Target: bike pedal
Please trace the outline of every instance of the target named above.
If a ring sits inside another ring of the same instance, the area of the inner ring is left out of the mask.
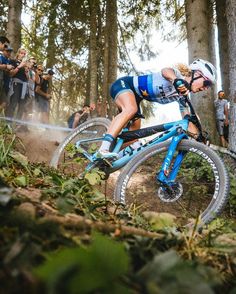
[[[102,162],[107,166],[110,167],[112,167],[112,162],[110,158],[110,160],[105,158],[102,158],[101,161]]]

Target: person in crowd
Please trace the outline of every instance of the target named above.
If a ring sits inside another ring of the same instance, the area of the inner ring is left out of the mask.
[[[32,115],[35,103],[35,75],[36,77],[35,70],[36,66],[37,68],[36,62],[37,62],[35,58],[34,57],[30,57],[28,60],[27,64],[28,68],[28,90],[27,101],[25,107],[25,111],[24,116],[25,114],[25,119],[27,119],[29,115]]]
[[[223,90],[220,90],[218,93],[218,97],[214,102],[216,117],[216,121],[217,131],[220,137],[220,142],[222,147],[227,147],[227,130],[229,123],[229,119],[228,102],[225,98],[225,94]]]
[[[110,92],[112,98],[120,112],[117,116],[115,116],[105,135],[101,146],[95,156],[98,158],[118,158],[119,155],[110,151],[110,149],[121,130],[135,114],[141,114],[139,104],[144,99],[150,102],[155,102],[163,104],[170,103],[174,101],[178,101],[180,106],[180,110],[183,116],[189,113],[188,108],[183,106],[183,95],[187,95],[191,92],[195,93],[197,92],[206,90],[216,82],[216,69],[211,63],[202,59],[197,59],[188,66],[190,67],[178,64],[177,68],[163,68],[160,72],[138,76],[128,76],[120,78],[111,85]],[[131,130],[139,129],[141,125],[141,120],[137,119],[131,127]]]
[[[16,117],[17,119],[21,119],[23,114],[26,100],[27,89],[28,85],[28,70],[27,66],[26,57],[27,51],[23,48],[19,48],[16,54],[16,58],[12,60],[11,59],[11,64],[15,68],[10,71],[10,75],[12,78],[8,95],[9,95],[9,103],[7,107],[6,108],[6,116],[13,117],[17,109]]]
[[[44,66],[41,64],[37,64],[39,65],[34,66],[34,68],[33,68],[35,72],[35,89],[37,85],[40,85],[42,78],[44,70]]]
[[[93,104],[89,105],[85,104],[82,109],[82,110],[77,111],[72,114],[67,121],[68,125],[69,128],[73,128],[73,129],[77,127],[84,122],[90,118],[90,112],[94,110],[95,108],[95,104]]]
[[[5,58],[3,56],[5,49],[9,47],[9,39],[4,36],[0,36],[0,75],[0,109],[4,109],[6,105],[7,101],[6,92],[4,88],[4,74],[5,74],[13,68],[13,66],[7,63],[3,62],[3,61]]]
[[[36,108],[38,112],[40,115],[40,122],[44,123],[48,123],[49,122],[49,118],[50,104],[51,95],[49,91],[49,84],[52,79],[54,72],[52,69],[48,69],[46,73],[44,74],[43,75],[40,84],[37,84],[36,87],[35,91],[37,95],[36,98]]]
[[[5,48],[9,46],[10,42],[8,38],[4,36],[0,36],[0,51],[1,51]]]
[[[9,102],[8,96],[10,81],[9,70],[5,70],[4,72],[3,70],[3,88],[1,98],[1,108],[4,109]],[[6,47],[2,50],[2,54],[0,54],[0,64],[10,65],[10,60],[11,54],[13,50],[11,47]]]

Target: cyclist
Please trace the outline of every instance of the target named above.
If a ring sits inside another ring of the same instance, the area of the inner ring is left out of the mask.
[[[98,158],[117,158],[118,154],[110,152],[110,148],[121,130],[136,113],[141,114],[139,104],[144,99],[151,102],[157,102],[163,104],[170,103],[174,101],[178,101],[180,106],[180,110],[183,116],[189,112],[183,105],[183,95],[187,95],[190,91],[194,93],[201,91],[206,90],[216,82],[216,69],[211,63],[202,59],[197,59],[191,63],[189,67],[182,64],[180,64],[175,68],[163,68],[160,72],[138,76],[126,76],[118,79],[111,85],[110,94],[117,106],[120,112],[113,120],[105,135],[101,146],[95,156]],[[140,128],[142,120],[138,119],[131,126],[130,130],[135,130]]]

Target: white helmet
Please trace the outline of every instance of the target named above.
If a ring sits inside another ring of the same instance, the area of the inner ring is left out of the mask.
[[[210,80],[213,84],[216,82],[216,68],[209,62],[205,60],[201,59],[197,59],[190,64],[190,69],[193,70],[198,70],[202,72],[203,76],[204,76]]]

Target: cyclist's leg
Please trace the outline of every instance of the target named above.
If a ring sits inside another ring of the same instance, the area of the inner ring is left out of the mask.
[[[116,138],[122,129],[128,122],[137,112],[138,109],[136,99],[134,93],[129,92],[125,92],[125,93],[120,94],[115,101],[115,102],[117,106],[121,111],[113,120],[107,132],[109,134]]]
[[[104,140],[99,150],[98,155],[101,155],[105,157],[111,157],[116,155],[109,153],[109,150],[116,138],[122,129],[135,114],[138,110],[138,107],[135,95],[126,79],[119,79],[112,85],[111,90],[111,95],[114,101],[120,112],[113,120],[104,138]]]

